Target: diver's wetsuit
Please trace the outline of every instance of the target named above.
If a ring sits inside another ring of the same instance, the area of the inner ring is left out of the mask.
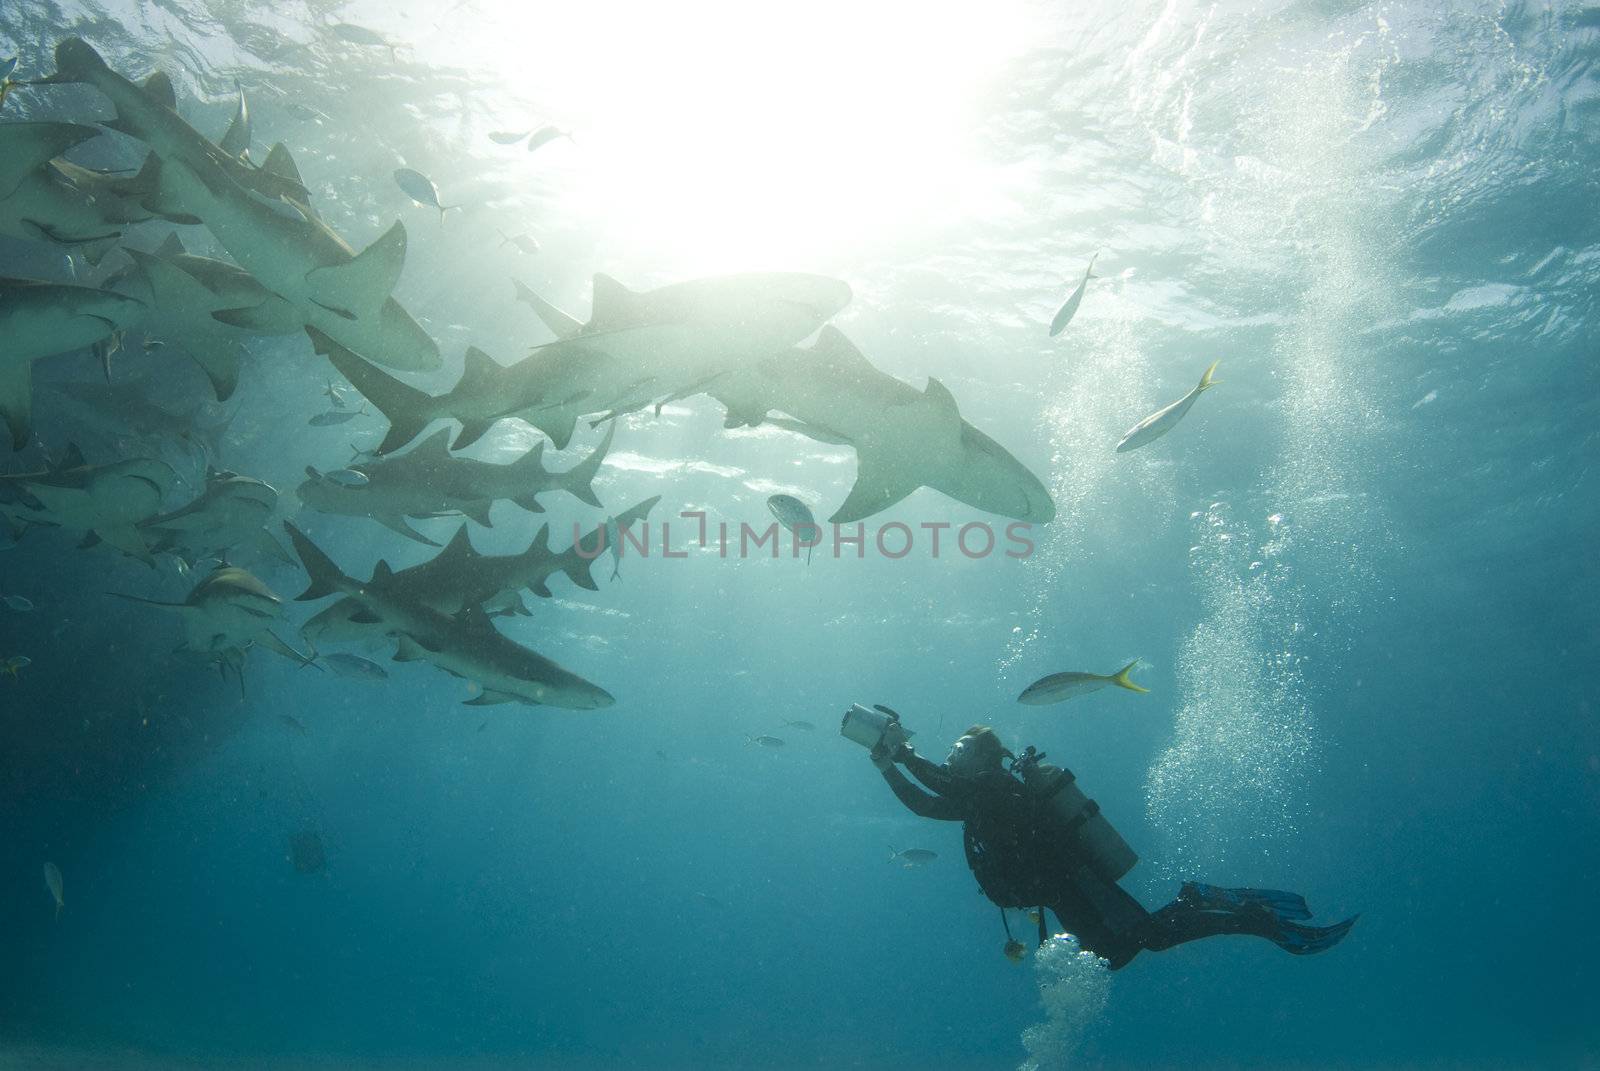
[[[1270,939],[1293,952],[1319,951],[1341,939],[1349,924],[1325,929],[1295,926],[1258,901],[1222,905],[1201,895],[1211,887],[1186,884],[1178,899],[1153,913],[1147,912],[1130,894],[1071,855],[1045,809],[1018,779],[997,768],[970,778],[954,777],[943,767],[907,750],[899,758],[935,795],[920,790],[892,764],[881,771],[895,793],[912,812],[922,817],[963,822],[966,857],[984,893],[1001,908],[1047,907],[1083,947],[1105,958],[1114,970],[1128,963],[1140,950],[1162,950],[1192,940],[1220,934],[1250,934]],[[1298,941],[1307,934],[1317,947]],[[1223,895],[1233,890],[1210,890]]]

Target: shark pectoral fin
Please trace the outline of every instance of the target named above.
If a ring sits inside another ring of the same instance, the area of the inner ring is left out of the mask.
[[[76,250],[82,254],[90,266],[98,267],[102,260],[119,245],[122,236],[118,233],[81,243],[76,246]]]
[[[269,630],[265,630],[259,635],[257,640],[261,645],[270,650],[302,665],[316,665],[313,657],[301,654],[295,650]]]
[[[889,508],[905,498],[920,487],[920,483],[895,471],[894,467],[874,460],[871,455],[865,454],[858,448],[858,470],[856,482],[846,500],[830,518],[830,523],[839,524],[855,522]]]
[[[376,624],[382,620],[377,614],[366,608],[361,608],[350,614],[347,620],[357,624]]]
[[[593,278],[593,290],[591,315],[588,327],[590,332],[601,332],[626,327],[634,317],[637,295],[612,277],[603,273],[596,273]]]
[[[451,450],[462,450],[475,442],[491,429],[499,418],[489,420],[463,421],[461,429],[451,446]]]
[[[155,567],[155,561],[142,534],[135,526],[110,526],[96,529],[91,534],[99,536],[105,543],[150,566]]]
[[[552,598],[553,594],[545,582],[542,580],[530,585],[530,589],[538,598]]]
[[[202,344],[195,347],[186,347],[186,352],[206,376],[211,385],[215,397],[218,402],[225,402],[232,396],[238,384],[240,347],[231,344],[208,347]]]
[[[583,323],[554,306],[516,279],[513,279],[517,299],[531,306],[539,318],[558,339],[567,339],[575,336],[582,331]]]
[[[312,304],[336,316],[349,321],[354,321],[358,319],[358,314],[346,308],[327,304],[314,298],[310,299]]]
[[[576,427],[577,417],[575,413],[556,414],[548,412],[544,414],[534,414],[524,417],[549,437],[555,449],[562,450],[569,444]]]
[[[850,440],[839,434],[820,425],[782,417],[771,417],[765,421],[774,427],[809,437],[815,441],[831,445],[850,445]]]
[[[324,307],[351,311],[359,316],[377,316],[398,282],[406,257],[406,233],[402,222],[397,221],[391,228],[348,263],[317,268],[307,273],[306,280],[315,291]]]
[[[545,508],[537,500],[536,493],[530,493],[510,499],[513,503],[530,512],[539,513],[545,512]]]
[[[211,317],[218,322],[228,326],[260,333],[273,333],[279,329],[279,318],[271,300],[267,299],[258,305],[211,311]]]
[[[813,354],[840,370],[858,371],[865,370],[877,375],[877,371],[854,344],[837,328],[830,324],[823,326],[811,349]]]
[[[464,701],[463,705],[484,706],[516,702],[527,702],[521,697],[501,692],[485,689],[481,694],[474,698]]]
[[[184,254],[187,252],[177,232],[173,230],[157,248],[155,256],[165,259]]]
[[[0,130],[0,201],[12,196],[25,177],[75,145],[98,136],[100,132],[91,127],[67,123],[20,122],[5,124]]]
[[[390,516],[370,515],[375,520],[401,535],[429,546],[436,547],[441,546],[438,542],[412,528],[406,521],[404,517],[398,516]]]
[[[31,437],[32,360],[7,360],[0,364],[0,415],[10,432],[13,450],[20,451],[26,446]]]
[[[263,556],[274,558],[288,564],[295,564],[293,558],[270,533],[263,529],[252,535],[252,542],[256,551]]]
[[[408,634],[402,633],[397,636],[397,648],[392,660],[399,662],[405,662],[423,660],[427,658],[427,651]]]

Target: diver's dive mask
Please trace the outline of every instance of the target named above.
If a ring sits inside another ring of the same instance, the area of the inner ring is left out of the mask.
[[[973,777],[983,772],[990,764],[984,748],[978,739],[969,735],[963,735],[953,745],[945,761],[945,766],[952,775],[959,777]]]

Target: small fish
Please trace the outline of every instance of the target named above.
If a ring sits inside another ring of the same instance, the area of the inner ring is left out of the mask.
[[[667,753],[661,749],[656,749],[654,753],[659,760],[666,761],[668,758]]]
[[[322,473],[322,478],[336,485],[349,488],[356,488],[367,486],[370,482],[370,478],[364,473],[353,469],[345,468]]]
[[[320,657],[320,661],[339,676],[353,679],[382,680],[388,678],[387,671],[375,663],[360,656],[339,652]]]
[[[1094,692],[1108,685],[1114,685],[1138,693],[1146,693],[1150,690],[1130,681],[1129,673],[1138,663],[1137,658],[1112,675],[1107,676],[1083,672],[1066,672],[1049,675],[1028,686],[1018,697],[1018,703],[1030,705],[1049,705]]]
[[[324,394],[329,400],[331,405],[336,409],[346,408],[348,404],[344,388],[330,380],[325,387]]]
[[[510,235],[500,232],[503,238],[502,245],[511,244],[525,254],[532,255],[539,253],[541,249],[540,243],[532,236],[527,234]]]
[[[749,742],[763,747],[775,749],[784,747],[786,742],[781,739],[767,734],[748,738]]]
[[[816,727],[813,723],[803,720],[784,720],[782,725],[805,731],[815,731]]]
[[[1056,313],[1051,323],[1049,331],[1050,337],[1054,337],[1067,327],[1080,305],[1089,279],[1096,278],[1091,271],[1098,253],[1091,257],[1081,281],[1068,297]]]
[[[431,179],[417,170],[409,168],[401,168],[394,171],[393,176],[400,189],[415,202],[422,205],[433,207],[439,210],[442,224],[446,211],[460,209],[460,205],[446,206],[440,203],[437,190]]]
[[[900,861],[906,868],[924,866],[938,858],[937,853],[930,850],[917,848],[897,850],[891,845],[889,861]]]
[[[1020,942],[1014,939],[1010,939],[1006,943],[1003,950],[1005,956],[1013,963],[1020,964],[1026,956],[1026,947]]]
[[[719,899],[707,893],[701,892],[696,892],[694,896],[696,900],[705,905],[720,910],[726,906]]]
[[[34,608],[34,604],[28,599],[22,596],[9,594],[0,596],[0,600],[8,609],[18,612],[31,612]]]
[[[17,680],[20,670],[32,664],[32,659],[25,655],[13,655],[0,662],[0,674],[7,675]]]
[[[548,125],[532,134],[527,147],[529,152],[535,151],[544,145],[561,137],[565,137],[571,140],[571,134],[552,125]]]
[[[322,427],[338,425],[348,421],[361,414],[363,410],[347,410],[331,410],[314,416],[307,421],[310,426]]]
[[[55,903],[55,917],[57,921],[64,906],[64,888],[62,875],[60,869],[52,862],[46,862],[43,867],[45,884]]]
[[[769,510],[796,538],[796,552],[803,541],[806,546],[808,565],[815,546],[821,539],[821,530],[809,508],[799,500],[786,494],[777,494],[769,497],[767,503]]]
[[[1211,378],[1220,361],[1213,363],[1206,371],[1197,386],[1187,395],[1141,421],[1126,433],[1116,447],[1116,452],[1127,452],[1144,446],[1166,434],[1180,421],[1200,394],[1218,384]]]
[[[1032,909],[1025,912],[1028,919],[1036,926],[1042,924],[1042,916],[1040,911],[1036,909]]]
[[[284,725],[302,736],[309,736],[309,732],[305,725],[291,715],[286,714],[282,714],[278,717]]]
[[[506,145],[517,144],[532,133],[532,129],[519,132],[495,131],[489,133],[488,137],[497,144]]]

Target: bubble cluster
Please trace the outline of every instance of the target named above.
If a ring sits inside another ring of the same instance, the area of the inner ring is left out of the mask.
[[[1067,933],[1050,937],[1038,950],[1034,958],[1034,968],[1046,1019],[1024,1030],[1021,1037],[1029,1058],[1019,1066],[1019,1071],[1057,1071],[1068,1067],[1088,1028],[1102,1017],[1109,1002],[1111,975],[1106,961],[1093,953],[1081,949],[1076,939]]]

